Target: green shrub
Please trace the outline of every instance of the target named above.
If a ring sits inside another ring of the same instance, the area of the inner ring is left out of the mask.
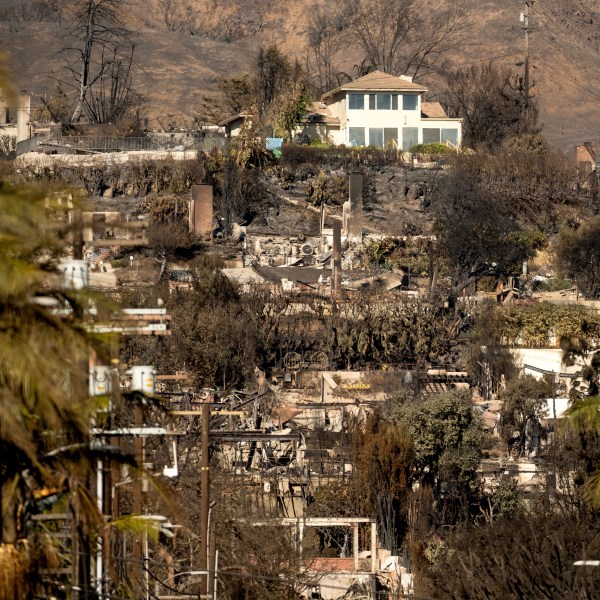
[[[410,152],[414,154],[427,155],[431,157],[439,157],[443,156],[449,152],[449,148],[445,144],[439,143],[430,143],[428,144],[419,144],[411,147]]]
[[[392,148],[358,147],[315,145],[283,144],[282,148],[281,165],[294,167],[306,164],[317,165],[321,168],[326,167],[333,169],[365,167],[381,168],[387,165],[403,164],[403,152]]]

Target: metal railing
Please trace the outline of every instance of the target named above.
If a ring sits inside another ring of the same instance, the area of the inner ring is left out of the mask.
[[[85,150],[103,152],[120,151],[159,150],[157,142],[149,137],[125,137],[103,136],[61,136],[56,139],[57,144],[61,146],[78,150]]]

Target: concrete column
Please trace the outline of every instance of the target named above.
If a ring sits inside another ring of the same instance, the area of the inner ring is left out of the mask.
[[[17,143],[28,139],[31,137],[30,126],[31,102],[31,96],[27,93],[23,93],[18,96],[17,123],[17,134],[16,141]]]
[[[302,557],[303,553],[303,548],[304,526],[304,521],[301,517],[298,521],[298,549],[300,557]]]

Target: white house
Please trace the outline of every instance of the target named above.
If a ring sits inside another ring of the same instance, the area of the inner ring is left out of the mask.
[[[422,95],[428,90],[423,85],[413,82],[410,77],[389,75],[380,71],[375,71],[323,94],[320,103],[315,103],[312,111],[306,116],[301,132],[309,138],[326,140],[338,145],[361,146],[385,146],[391,144],[405,150],[419,143],[445,142],[460,146],[462,135],[462,120],[448,117],[439,103],[423,102]]]

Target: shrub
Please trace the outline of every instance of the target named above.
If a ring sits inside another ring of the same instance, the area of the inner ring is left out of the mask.
[[[436,159],[441,157],[448,153],[450,150],[445,144],[439,143],[430,143],[426,144],[419,144],[411,147],[409,151],[413,154],[423,155],[431,157],[432,159]]]
[[[283,144],[280,162],[284,165],[295,167],[301,165],[310,164],[333,169],[366,167],[381,168],[387,165],[396,165],[404,163],[402,151],[391,148],[361,147],[333,146],[320,146],[292,144]]]

